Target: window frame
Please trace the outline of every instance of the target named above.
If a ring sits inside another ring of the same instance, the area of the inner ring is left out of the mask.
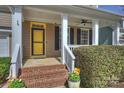
[[[82,28],[80,28],[80,44],[83,45],[89,45],[89,33],[90,29]],[[82,33],[85,31],[87,31],[87,36],[88,34],[87,39],[85,39],[82,40],[82,36],[83,38]],[[83,44],[82,41],[84,40],[84,41],[87,40],[87,44]]]

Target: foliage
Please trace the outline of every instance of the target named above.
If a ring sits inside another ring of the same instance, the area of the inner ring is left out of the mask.
[[[0,84],[4,82],[8,76],[9,75],[9,71],[11,58],[7,57],[0,57]]]
[[[108,87],[108,82],[111,81],[118,80],[122,79],[122,75],[121,74],[124,67],[124,46],[83,46],[85,47],[81,47],[74,50],[74,53],[76,57],[76,67],[79,67],[81,70],[80,76],[81,78],[81,87]]]
[[[80,72],[80,69],[79,68],[75,68],[75,70],[73,72],[69,73],[69,80],[75,82],[80,81],[80,74],[79,76]]]
[[[24,88],[25,86],[24,81],[23,81],[20,79],[11,79],[13,80],[9,80],[9,86],[7,87],[12,88]]]

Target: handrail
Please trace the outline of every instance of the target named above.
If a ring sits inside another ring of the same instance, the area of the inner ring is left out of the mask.
[[[77,48],[83,46],[90,46],[88,45],[68,45],[71,51],[73,51],[74,48]]]
[[[12,56],[11,64],[10,69],[10,76],[13,78],[17,78],[19,72],[20,64],[20,48],[19,44],[16,44],[14,52]]]
[[[75,63],[74,65],[75,61],[75,56],[74,55],[67,45],[64,45],[65,55],[64,53],[65,59],[65,63],[69,71],[72,72],[74,71]]]
[[[73,53],[72,54],[72,50],[71,52],[69,48],[66,44],[65,47],[65,48],[68,52],[72,58],[73,59],[75,59],[75,57]]]

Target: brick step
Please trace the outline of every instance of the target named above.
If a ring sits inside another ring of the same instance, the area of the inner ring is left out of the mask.
[[[31,80],[26,80],[25,83],[28,88],[50,88],[54,87],[65,86],[65,84],[67,79],[66,75],[65,77],[59,76],[61,77],[51,78],[53,77],[49,78],[43,78]]]
[[[49,70],[43,71],[45,70],[39,71],[30,72],[26,73],[22,73],[19,77],[20,78],[29,78],[35,76],[43,76],[51,74],[53,74],[57,73],[55,74],[60,73],[67,72],[67,70],[65,69],[52,69],[54,70]]]
[[[55,87],[64,86],[66,82],[66,81],[68,78],[68,72],[65,66],[66,65],[60,64],[58,65],[47,66],[31,67],[23,68],[20,70],[20,74],[19,78],[25,81],[25,85],[29,88],[42,88],[43,86],[43,88],[47,87],[45,88],[50,87]]]
[[[67,76],[68,75],[67,70],[63,69],[61,70],[59,70],[55,72],[52,71],[48,73],[42,73],[36,72],[38,73],[33,73],[27,74],[29,73],[25,74],[22,74],[19,78],[27,80],[35,79],[42,78],[50,77],[51,79],[51,77],[62,76]]]
[[[42,66],[30,67],[26,67],[21,69],[21,73],[24,73],[22,74],[27,73],[41,72],[49,70],[53,70],[64,69],[66,68],[65,65],[59,64],[57,65],[46,66]]]

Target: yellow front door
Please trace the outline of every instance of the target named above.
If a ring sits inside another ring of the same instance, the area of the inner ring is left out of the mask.
[[[32,55],[44,55],[44,30],[42,29],[32,29]]]

